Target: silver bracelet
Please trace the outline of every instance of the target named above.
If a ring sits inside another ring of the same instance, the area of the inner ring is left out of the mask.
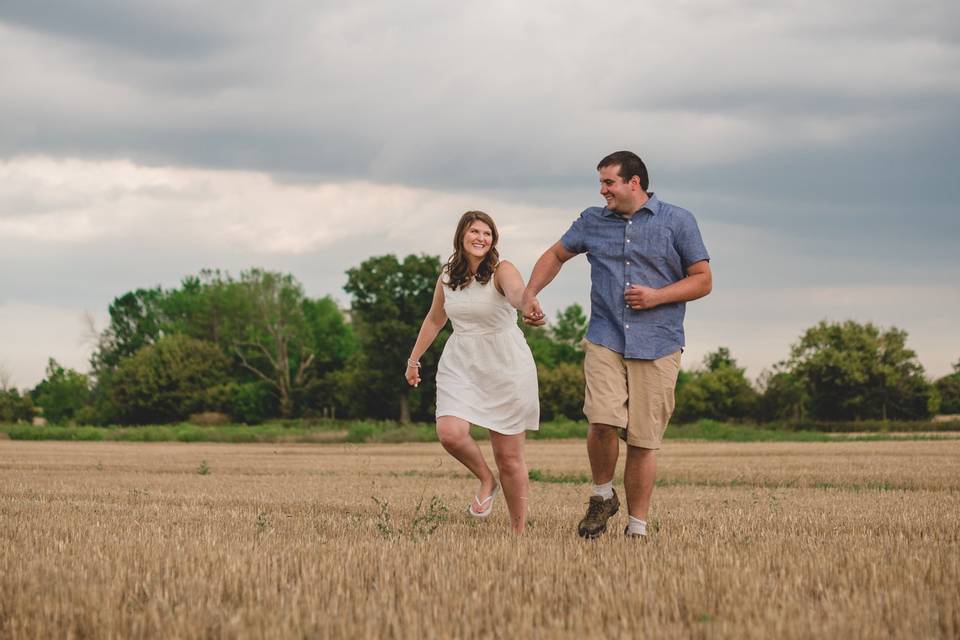
[[[421,366],[419,361],[414,361],[408,358],[407,363],[408,367],[418,368],[422,367]]]

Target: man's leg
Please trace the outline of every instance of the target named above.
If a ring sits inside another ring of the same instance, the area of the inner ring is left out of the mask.
[[[594,487],[592,495],[589,500],[586,514],[578,525],[578,535],[585,538],[594,538],[605,532],[608,520],[619,511],[619,500],[611,485],[616,468],[619,451],[619,440],[618,429],[610,425],[591,423],[588,430],[587,445]]]
[[[629,515],[642,521],[646,521],[650,505],[655,482],[657,467],[657,450],[628,445],[624,479],[625,490]]]
[[[594,485],[603,485],[612,481],[615,473],[619,452],[619,444],[618,429],[610,425],[590,423],[587,439],[587,447],[593,481]]]
[[[628,365],[628,374],[630,394],[629,406],[630,422],[627,437],[627,458],[624,479],[626,497],[629,516],[626,534],[630,536],[646,536],[646,521],[649,511],[657,472],[657,452],[675,406],[675,386],[680,367],[680,351],[654,360],[635,360]]]
[[[587,341],[583,344],[585,348],[584,371],[586,382],[584,412],[590,423],[587,439],[587,447],[593,482],[593,494],[590,498],[586,515],[578,524],[578,533],[581,537],[594,538],[605,532],[607,520],[619,511],[619,501],[611,484],[615,473],[619,450],[618,427],[625,427],[627,423],[627,374],[622,355],[604,347]]]

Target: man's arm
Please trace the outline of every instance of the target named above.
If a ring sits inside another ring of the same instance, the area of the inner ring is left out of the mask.
[[[660,305],[694,300],[708,295],[712,289],[712,275],[709,262],[704,260],[692,264],[686,271],[686,277],[665,287],[658,289],[635,285],[631,286],[625,293],[626,303],[634,310],[653,308]]]
[[[544,288],[554,279],[559,272],[564,262],[572,258],[577,254],[566,249],[560,240],[544,252],[535,265],[523,294],[521,309],[525,323],[538,326],[545,324],[546,320],[536,296]]]

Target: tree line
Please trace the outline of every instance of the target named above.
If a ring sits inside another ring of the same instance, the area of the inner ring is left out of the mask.
[[[430,302],[442,261],[429,255],[373,256],[346,272],[350,309],[342,311],[331,297],[309,298],[293,275],[253,268],[236,277],[211,269],[183,279],[179,287],[138,289],[115,298],[109,308],[109,325],[100,333],[87,375],[49,361],[44,380],[23,393],[0,380],[0,422],[30,421],[39,414],[52,423],[109,424],[148,424],[178,422],[203,412],[225,415],[235,421],[254,424],[273,418],[361,418],[432,421],[436,388],[430,374],[413,390],[403,380],[402,368]],[[927,419],[936,413],[960,414],[960,360],[953,373],[931,383],[907,342],[907,333],[897,328],[882,329],[870,323],[823,321],[805,331],[791,348],[788,357],[751,382],[726,347],[708,354],[700,366],[680,372],[674,421],[686,422],[702,418],[732,421],[814,420],[830,421]],[[538,366],[542,418],[582,419],[583,383],[581,344],[588,324],[582,308],[574,304],[561,311],[550,326],[521,327]],[[446,327],[421,361],[425,371],[433,371],[450,330]]]

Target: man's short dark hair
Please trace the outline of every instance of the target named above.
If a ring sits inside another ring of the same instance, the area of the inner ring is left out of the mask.
[[[599,170],[606,167],[619,165],[620,168],[618,174],[624,182],[629,181],[634,175],[638,176],[641,187],[645,192],[648,188],[649,184],[649,179],[647,169],[641,158],[634,153],[629,151],[618,151],[608,155],[600,161],[596,168]]]

